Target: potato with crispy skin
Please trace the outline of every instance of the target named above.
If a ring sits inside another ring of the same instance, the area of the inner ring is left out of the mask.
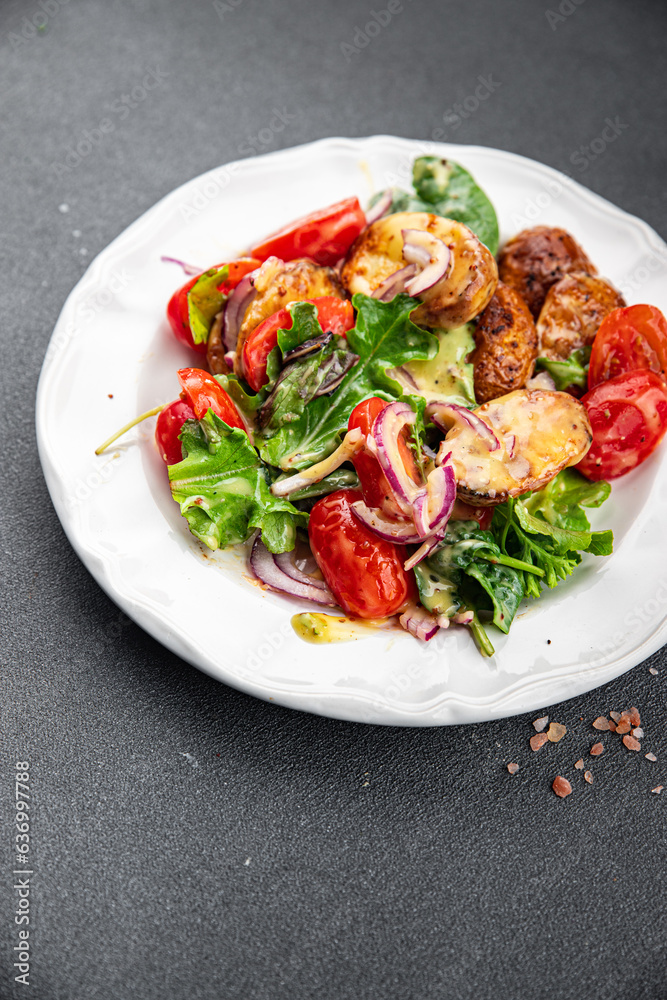
[[[549,289],[537,323],[537,331],[539,343],[539,355],[554,360],[566,360],[573,351],[592,344],[602,320],[614,309],[627,305],[622,296],[607,280],[579,271],[574,271],[566,275]]]
[[[482,403],[523,387],[533,374],[538,342],[534,321],[526,305],[517,292],[500,281],[493,297],[478,319],[474,335],[476,347],[468,359],[474,365],[474,388],[477,401]]]
[[[254,279],[254,286],[257,294],[246,310],[238,336],[234,369],[237,375],[242,375],[241,360],[242,346],[253,329],[270,316],[284,308],[290,303],[323,296],[346,297],[337,274],[332,268],[319,266],[305,259],[301,259],[285,262],[275,257],[270,257],[261,265]]]
[[[370,296],[390,276],[407,265],[403,255],[404,240],[402,230],[420,230],[430,233],[448,246],[452,254],[452,261],[445,276],[418,296],[422,304],[411,317],[418,324],[452,330],[470,321],[484,309],[494,292],[498,278],[496,262],[490,252],[468,227],[459,222],[429,213],[400,212],[379,219],[360,234],[351,247],[341,273],[343,285],[352,294],[360,292]]]
[[[499,255],[498,264],[500,279],[515,289],[523,298],[535,319],[538,317],[550,287],[571,271],[583,271],[594,275],[598,271],[574,238],[564,229],[545,226],[537,226],[521,232],[507,242]]]
[[[582,404],[567,393],[535,389],[522,389],[485,403],[473,412],[493,433],[497,441],[496,447],[487,435],[481,435],[470,421],[458,416],[450,417],[451,425],[439,450],[437,463],[451,462],[454,468],[459,498],[473,505],[489,506],[543,487],[563,469],[578,463],[590,448],[592,433],[586,410]]]

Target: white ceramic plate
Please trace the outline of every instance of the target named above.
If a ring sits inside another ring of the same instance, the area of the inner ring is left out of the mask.
[[[210,554],[193,539],[170,496],[165,471],[153,445],[151,419],[98,459],[93,450],[110,433],[137,414],[177,396],[176,368],[193,363],[192,355],[173,341],[163,314],[169,296],[185,280],[179,268],[159,261],[165,254],[205,266],[235,256],[254,241],[302,214],[356,193],[365,204],[372,191],[391,185],[408,186],[413,157],[431,152],[458,160],[472,172],[497,207],[503,239],[536,222],[563,226],[574,234],[603,273],[623,290],[629,302],[648,301],[667,311],[667,248],[645,223],[627,214],[552,169],[515,155],[486,148],[435,144],[382,136],[365,139],[331,139],[223,166],[189,182],[163,199],[101,253],[67,300],[49,345],[38,390],[37,425],[41,461],[55,508],[74,548],[97,581],[123,610],[165,646],[222,681],[259,697],[299,709],[348,720],[414,726],[475,722],[533,710],[592,689],[639,663],[667,641],[667,457],[663,449],[640,469],[614,484],[612,497],[594,517],[596,527],[614,528],[616,553],[605,561],[588,557],[573,577],[521,612],[507,638],[494,631],[495,658],[481,659],[465,629],[452,628],[425,645],[398,630],[328,647],[307,645],[293,634],[289,618],[304,605],[261,590],[246,576],[242,551]]]

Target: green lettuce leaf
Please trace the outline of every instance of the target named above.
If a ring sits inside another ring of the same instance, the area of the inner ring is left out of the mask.
[[[586,391],[588,388],[588,373],[591,351],[590,345],[575,350],[566,361],[556,361],[543,357],[537,357],[535,365],[537,370],[547,371],[553,379],[557,390],[565,392],[571,385]]]
[[[283,425],[275,432],[264,437],[259,446],[261,456],[268,464],[292,471],[307,467],[331,454],[339,444],[346,430],[350,412],[359,402],[374,395],[390,400],[402,397],[402,388],[388,371],[412,360],[424,360],[434,356],[438,346],[436,338],[410,321],[410,313],[420,304],[404,293],[386,303],[358,293],[352,298],[357,314],[356,327],[347,334],[347,346],[360,358],[346,375],[332,396],[320,396],[308,402],[298,420]]]
[[[168,467],[172,494],[194,535],[211,549],[223,548],[245,541],[257,527],[262,530],[262,539],[271,552],[278,553],[291,550],[295,544],[296,528],[307,524],[307,514],[297,510],[287,499],[274,497],[270,492],[268,474],[245,433],[237,429],[231,429],[210,410],[201,421],[185,421],[181,435],[184,457],[182,462]]]
[[[228,264],[219,269],[213,268],[201,275],[190,291],[187,296],[190,325],[194,344],[207,343],[210,330],[215,316],[221,309],[228,296],[217,288],[228,278],[229,272]]]

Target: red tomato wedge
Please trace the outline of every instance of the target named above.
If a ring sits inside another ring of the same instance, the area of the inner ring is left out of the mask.
[[[162,409],[157,418],[155,434],[156,441],[161,457],[167,465],[179,463],[183,458],[181,442],[179,439],[179,435],[186,420],[195,419],[195,412],[190,403],[182,399],[177,399]]]
[[[207,347],[206,343],[194,344],[190,324],[188,294],[200,278],[202,274],[194,276],[173,294],[167,306],[167,318],[171,328],[177,340],[198,353],[206,354]],[[224,266],[228,266],[228,276],[216,287],[224,295],[228,295],[245,275],[259,266],[260,261],[252,258],[244,258],[224,264],[216,265],[212,269],[218,270]]]
[[[364,502],[368,507],[384,509],[385,513],[406,519],[393,498],[393,492],[377,458],[366,448],[355,454],[352,460],[361,484]],[[348,422],[348,430],[359,428],[366,437],[371,433],[375,419],[390,403],[378,397],[371,397],[356,406],[351,412]],[[399,451],[406,468],[411,476],[418,482],[419,476],[412,453],[402,435],[399,439]]]
[[[593,443],[588,453],[576,468],[592,481],[620,477],[640,465],[655,449],[667,431],[667,385],[656,373],[645,369],[628,372],[614,377],[594,387],[580,400],[587,410],[593,431]]]
[[[322,266],[332,266],[345,256],[353,242],[366,226],[366,217],[357,198],[346,199],[297,220],[253,247],[250,252],[255,257],[262,261],[273,255],[285,261],[305,257]]]
[[[225,392],[212,375],[201,369],[191,368],[186,368],[178,371],[178,376],[183,392],[184,397],[193,408],[196,419],[202,419],[210,407],[217,416],[231,427],[246,430],[244,423],[229,395]]]
[[[406,554],[402,547],[381,539],[356,519],[349,506],[355,501],[363,498],[361,492],[353,490],[339,490],[324,497],[315,504],[311,511],[308,530],[311,548],[327,584],[342,608],[348,613],[365,619],[389,616],[397,612],[407,600],[416,598],[417,591],[413,573],[404,571],[403,564]]]
[[[592,347],[588,379],[589,388],[623,373],[639,369],[649,369],[667,381],[667,320],[658,308],[644,303],[633,306],[615,309],[605,317],[599,328]]]
[[[259,391],[267,380],[267,358],[278,342],[278,330],[283,329],[289,330],[292,326],[293,319],[289,309],[285,308],[269,317],[252,330],[244,342],[241,354],[243,371],[246,379],[255,392]],[[316,306],[319,322],[324,332],[330,331],[335,335],[343,335],[354,326],[354,313],[352,305],[349,301],[330,296],[324,296],[306,300]]]

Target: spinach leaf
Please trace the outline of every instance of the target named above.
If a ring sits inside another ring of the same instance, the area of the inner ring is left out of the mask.
[[[228,296],[217,288],[229,277],[229,265],[224,265],[219,269],[210,269],[200,276],[187,295],[190,325],[194,344],[207,343],[211,326],[216,315],[221,309]]]
[[[256,528],[261,528],[263,540],[269,550],[277,554],[294,548],[297,527],[307,525],[307,515],[299,511],[286,499],[274,497],[270,491],[267,473],[244,431],[232,429],[209,410],[201,421],[186,421],[180,434],[185,457],[182,462],[168,467],[172,494],[194,535],[211,549],[224,548],[246,540]]]
[[[392,205],[388,211],[392,213],[405,211],[434,213],[460,222],[468,226],[495,256],[499,242],[499,231],[496,213],[489,199],[468,171],[456,162],[428,156],[415,159],[413,166],[413,183],[416,195],[396,189],[392,190]]]
[[[495,507],[491,529],[503,552],[544,571],[542,580],[524,573],[525,596],[538,597],[541,591],[541,582],[551,588],[570,575],[581,561],[583,551],[602,557],[611,554],[613,547],[613,533],[609,531],[592,532],[584,508],[599,507],[610,494],[610,485],[604,482],[591,483],[574,469],[565,469],[542,490]]]
[[[410,361],[433,357],[437,349],[437,338],[410,322],[410,313],[420,304],[404,293],[386,303],[358,293],[352,300],[357,313],[356,326],[347,333],[347,345],[360,358],[345,376],[332,397],[320,396],[308,402],[299,418],[264,435],[259,447],[261,456],[269,464],[290,472],[304,468],[324,458],[335,450],[346,430],[350,412],[359,402],[374,395],[390,400],[401,397],[401,387],[388,370]]]
[[[586,391],[588,387],[588,373],[591,351],[591,346],[586,346],[573,351],[566,361],[555,361],[542,356],[536,359],[536,369],[547,371],[553,379],[557,390],[566,391],[571,385]]]

